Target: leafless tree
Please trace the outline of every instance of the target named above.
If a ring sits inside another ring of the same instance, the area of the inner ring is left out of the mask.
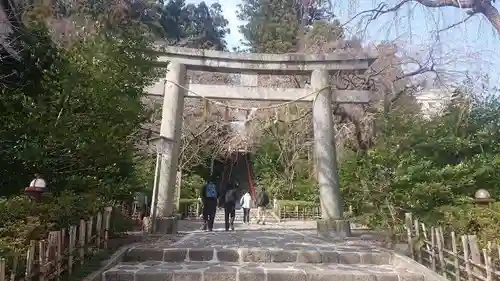
[[[406,5],[417,3],[425,7],[432,9],[436,9],[448,7],[451,7],[463,10],[465,13],[465,18],[440,30],[445,30],[464,23],[473,17],[479,15],[483,15],[491,24],[497,32],[500,32],[500,15],[497,8],[493,4],[496,0],[401,0],[392,5],[382,1],[374,8],[369,10],[365,10],[357,13],[350,21],[362,17],[366,18],[369,23],[388,13],[392,13],[396,12]]]

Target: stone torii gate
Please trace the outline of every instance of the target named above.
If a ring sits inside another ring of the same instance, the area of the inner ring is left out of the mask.
[[[175,47],[169,47],[159,53],[158,63],[168,67],[166,78],[148,89],[148,93],[155,96],[163,95],[162,119],[160,133],[161,138],[170,140],[165,146],[161,159],[161,169],[158,188],[156,214],[159,216],[154,224],[156,232],[168,232],[175,231],[174,200],[176,176],[180,146],[184,98],[199,98],[200,95],[210,99],[227,100],[244,100],[281,102],[293,101],[305,96],[300,102],[313,102],[313,120],[315,160],[322,212],[322,220],[318,222],[318,231],[329,230],[350,234],[349,222],[343,220],[343,204],[340,192],[335,146],[335,138],[332,110],[332,103],[353,103],[360,104],[370,102],[370,92],[359,90],[337,90],[330,88],[331,82],[330,75],[342,71],[362,71],[367,69],[376,57],[367,53],[353,52],[344,50],[329,54],[314,55],[296,54],[269,54],[235,53]],[[219,85],[189,84],[186,78],[188,70],[229,73],[239,73],[246,76],[241,86]],[[257,77],[264,74],[283,75],[310,75],[311,88],[269,88],[257,86]],[[185,91],[184,86],[197,94]],[[306,95],[317,90],[317,95]]]

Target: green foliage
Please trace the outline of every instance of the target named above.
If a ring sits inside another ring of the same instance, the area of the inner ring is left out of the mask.
[[[126,47],[148,47],[149,39],[138,34],[138,30],[129,32],[126,37],[113,37],[103,33],[63,49],[56,46],[42,27],[34,31],[38,39],[36,45],[28,41],[19,40],[17,45],[22,59],[17,71],[19,79],[16,86],[2,88],[0,98],[0,173],[9,176],[0,178],[3,196],[14,194],[27,185],[35,172],[41,173],[49,183],[52,192],[60,192],[68,188],[76,192],[86,192],[90,189],[95,189],[104,196],[118,199],[130,195],[135,188],[133,154],[136,134],[146,114],[141,101],[144,87],[150,84],[159,74],[153,67],[134,63],[139,60],[151,61],[155,58],[136,52],[126,52]]]
[[[467,203],[478,188],[486,188],[497,200],[500,193],[500,147],[498,143],[500,136],[500,103],[494,99],[481,99],[471,102],[471,98],[456,99],[444,115],[427,120],[419,117],[412,112],[399,109],[379,120],[381,133],[377,136],[377,145],[364,154],[350,154],[341,165],[341,178],[346,205],[352,207],[355,215],[363,223],[375,228],[389,228],[395,230],[403,221],[405,212],[411,212],[423,221],[431,224],[442,223],[452,223],[461,215],[450,215],[448,210],[451,206],[463,213],[472,214],[461,218],[468,221],[479,213]],[[465,231],[464,223],[456,222],[463,225],[459,228]]]
[[[34,202],[25,196],[17,196],[7,199],[1,199],[0,204],[0,257],[7,258],[7,267],[12,268],[13,255],[21,257],[25,256],[31,240],[39,240],[44,239],[49,231],[58,231],[64,228],[67,229],[72,225],[79,225],[81,219],[88,220],[99,212],[103,212],[104,208],[108,206],[112,206],[111,202],[103,201],[100,197],[95,194],[78,194],[68,191],[56,196],[49,194],[45,194],[40,202]],[[133,229],[133,223],[131,219],[123,215],[119,209],[114,209],[111,215],[110,223],[109,236],[111,238]],[[21,273],[24,269],[24,260],[20,258],[17,270]]]
[[[254,173],[259,185],[264,186],[270,194],[278,199],[316,201],[318,198],[317,186],[311,172],[311,164],[308,158],[308,148],[303,146],[304,136],[298,136],[294,133],[290,136],[285,131],[290,129],[289,132],[296,132],[290,128],[285,127],[279,128],[280,124],[275,127],[268,130],[277,130],[273,133],[269,132],[262,138],[253,158],[253,165]],[[297,132],[297,134],[307,134],[307,132]],[[280,137],[281,134],[285,135]]]
[[[125,232],[133,230],[136,225],[136,223],[128,214],[124,214],[119,206],[115,208],[113,208],[113,210],[111,214],[110,222],[110,226],[109,237],[111,238],[119,236],[125,234]]]
[[[327,15],[324,5],[324,1],[315,1],[315,3],[306,7],[294,0],[273,1],[267,0],[244,0],[243,4],[239,5],[240,10],[237,18],[248,23],[239,27],[240,31],[246,40],[245,44],[251,52],[278,53],[283,53],[292,51],[296,46],[301,37],[305,32],[306,27],[312,24],[315,20],[324,19]]]
[[[183,199],[183,198],[179,200],[179,213],[183,215],[189,215],[189,211],[192,210],[190,211],[196,210],[197,205],[198,206],[200,206],[201,203],[199,202],[197,198],[185,199]]]
[[[46,195],[45,194],[41,202],[33,202],[25,196],[18,196],[0,201],[0,219],[1,223],[0,232],[0,256],[13,251],[24,254],[28,245],[30,240],[37,240],[43,238],[48,231],[57,230],[73,225],[77,225],[81,219],[88,219],[96,214],[104,208],[110,202],[101,201],[97,195],[88,194],[78,195],[72,192],[64,192],[58,196]]]
[[[280,207],[293,207],[297,206],[302,207],[314,207],[318,206],[318,203],[310,201],[289,200],[288,200],[278,200],[277,203]]]
[[[222,6],[218,3],[214,3],[208,7],[204,1],[197,4],[188,4],[183,0],[170,0],[168,1],[160,1],[154,4],[143,7],[137,7],[137,12],[144,11],[148,11],[140,14],[140,20],[147,25],[156,37],[166,40],[168,45],[175,45],[180,44],[185,47],[222,50],[226,49],[226,42],[224,38],[230,31],[228,28],[228,21],[222,16]]]
[[[14,253],[25,253],[29,241],[43,239],[48,231],[55,230],[78,224],[80,219],[87,219],[115,201],[127,198],[140,187],[134,156],[136,136],[146,114],[141,101],[144,88],[157,78],[160,73],[151,66],[136,63],[152,61],[156,58],[136,52],[128,52],[129,48],[147,48],[152,41],[140,26],[131,24],[117,32],[106,29],[97,20],[95,34],[75,41],[63,47],[55,43],[47,28],[42,24],[33,21],[26,30],[16,29],[11,35],[13,49],[17,50],[18,59],[11,59],[0,67],[0,77],[9,77],[0,89],[0,150],[1,196],[6,196],[0,203],[0,256],[8,256]],[[50,194],[45,194],[41,202],[35,203],[19,194],[30,182],[34,173],[40,173],[48,183]],[[114,215],[115,222],[110,233],[118,233],[130,226],[124,219],[120,220]]]
[[[199,193],[202,186],[205,184],[206,180],[199,175],[197,174],[191,173],[193,174],[188,174],[183,177],[181,188],[181,198],[197,198],[201,195]]]
[[[314,21],[310,29],[307,33],[307,38],[311,41],[330,42],[334,42],[343,39],[345,37],[343,28],[339,20],[336,19],[332,21],[320,20]]]
[[[486,242],[490,242],[498,244],[500,243],[500,202],[490,204],[490,207],[484,207],[466,204],[455,206],[443,206],[440,210],[444,215],[443,220],[441,223],[450,229],[460,234],[474,234],[481,238],[478,242],[482,242],[481,248],[486,248]]]

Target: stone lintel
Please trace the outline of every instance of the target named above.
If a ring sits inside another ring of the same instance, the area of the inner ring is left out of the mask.
[[[198,94],[210,99],[223,100],[242,100],[265,101],[273,101],[278,102],[291,101],[305,96],[314,91],[309,88],[274,88],[247,86],[214,85],[206,84],[190,84],[189,89]],[[332,102],[342,103],[361,104],[370,103],[371,92],[363,90],[334,90]],[[164,90],[164,83],[160,82],[146,89],[150,96],[155,96],[162,97]],[[298,102],[312,102],[316,95],[310,95]],[[191,92],[186,92],[186,98],[201,98]]]
[[[302,54],[298,53],[286,54],[239,53],[224,52],[220,51],[196,49],[179,47],[168,47],[161,51],[154,51],[159,56],[157,65],[164,66],[169,61],[173,60],[186,65],[188,70],[194,70],[218,72],[233,73],[283,74],[310,74],[313,70],[322,69],[330,71],[351,70],[366,70],[376,60],[376,55],[370,53],[357,50],[341,50],[326,54]]]

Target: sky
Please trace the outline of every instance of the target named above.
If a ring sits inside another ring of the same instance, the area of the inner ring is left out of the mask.
[[[355,36],[363,39],[364,44],[369,47],[384,41],[397,42],[405,56],[410,56],[425,60],[432,50],[432,55],[438,63],[437,67],[444,71],[446,79],[456,79],[468,71],[474,74],[487,73],[491,75],[493,83],[500,82],[500,37],[485,18],[481,15],[477,15],[463,24],[439,33],[437,38],[436,31],[460,21],[466,17],[465,10],[454,8],[447,8],[431,9],[414,2],[404,6],[396,13],[389,13],[381,16],[366,26],[366,21],[362,22],[359,17],[352,21],[345,27],[349,36]],[[360,12],[373,9],[382,3],[386,3],[389,7],[395,5],[399,0],[332,0],[334,13],[342,23],[346,23]],[[230,49],[238,45],[242,37],[237,28],[243,23],[237,19],[237,6],[242,0],[204,0],[208,5],[217,2],[221,4],[224,15],[229,22],[231,32],[226,39]],[[188,0],[187,3],[198,3],[202,1]],[[500,5],[498,0],[494,5],[500,9]]]

